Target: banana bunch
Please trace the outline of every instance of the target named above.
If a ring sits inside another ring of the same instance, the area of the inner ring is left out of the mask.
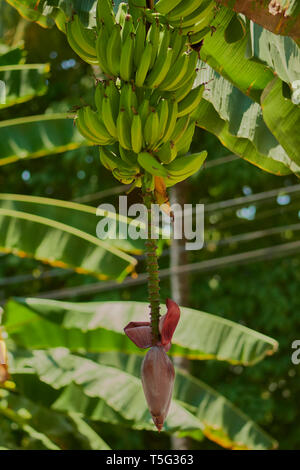
[[[128,4],[120,3],[116,17],[105,9],[105,16],[103,11],[105,5],[111,4],[110,0],[105,0],[97,3],[98,35],[96,43],[96,51],[100,68],[108,77],[118,77],[127,82],[134,80],[137,87],[144,87],[153,89],[158,88],[164,91],[174,91],[184,85],[195,73],[197,61],[197,53],[186,46],[186,37],[178,31],[173,30],[167,25],[163,25],[155,20],[147,31],[145,19],[142,15],[134,22],[132,15],[128,13]]]
[[[93,65],[98,65],[98,61],[96,51],[96,34],[94,30],[90,29],[84,27],[77,15],[75,15],[72,21],[66,24],[66,33],[69,44],[74,51],[78,55],[86,62]]]
[[[172,27],[180,30],[182,34],[189,37],[189,44],[195,44],[201,40],[210,30],[210,24],[213,19],[216,5],[214,1],[208,0],[159,0],[155,5],[154,10],[146,10],[146,14],[147,20],[151,22],[156,21],[172,26]]]

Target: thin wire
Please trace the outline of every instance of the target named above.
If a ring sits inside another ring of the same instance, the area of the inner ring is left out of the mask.
[[[168,278],[171,274],[185,274],[199,272],[207,272],[229,266],[233,266],[277,258],[284,256],[290,256],[300,251],[300,241],[277,245],[269,247],[236,254],[195,263],[160,270],[160,279]],[[40,293],[33,297],[55,299],[59,299],[98,293],[128,287],[145,284],[147,281],[148,273],[142,273],[135,279],[129,278],[120,283],[113,281],[92,283],[86,286],[80,286]]]

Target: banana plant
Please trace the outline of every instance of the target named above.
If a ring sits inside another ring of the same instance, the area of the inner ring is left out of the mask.
[[[178,372],[174,388],[175,399],[167,417],[173,387],[174,371],[166,353],[178,322],[179,308],[169,301],[167,314],[161,317],[157,244],[151,232],[152,225],[151,208],[154,202],[167,202],[166,189],[196,173],[206,160],[206,150],[189,154],[196,125],[215,133],[224,145],[258,166],[276,174],[299,173],[299,158],[295,151],[299,142],[297,132],[291,142],[286,142],[299,124],[299,109],[291,97],[292,82],[284,86],[286,76],[284,68],[265,50],[257,49],[250,23],[224,7],[217,8],[215,2],[202,2],[135,0],[115,4],[114,9],[110,0],[102,0],[81,8],[71,2],[58,2],[54,8],[47,1],[33,2],[9,0],[22,15],[46,27],[55,22],[79,57],[90,65],[100,67],[102,79],[95,85],[94,106],[83,106],[75,116],[76,129],[68,127],[62,141],[53,146],[45,136],[55,131],[52,121],[61,128],[61,121],[68,116],[36,116],[13,122],[1,122],[1,129],[23,137],[25,129],[28,139],[21,139],[25,146],[5,145],[3,152],[3,164],[23,158],[64,151],[69,146],[90,145],[99,146],[100,161],[118,181],[140,188],[148,214],[148,238],[145,251],[147,261],[150,322],[145,322],[142,316],[130,320],[124,332],[142,348],[150,348],[142,364],[142,377],[144,390],[154,422],[160,431],[166,418],[166,429],[199,439],[203,434],[229,448],[272,448],[275,444],[243,416],[238,422],[250,432],[233,435],[221,425],[216,433],[210,420],[216,411],[222,415],[227,405],[235,413],[222,397],[217,397],[196,379]],[[144,422],[145,406],[136,377],[129,377],[123,360],[118,376],[126,393],[112,395],[109,386],[115,379],[115,364],[106,366],[102,355],[100,367],[93,358],[83,358],[66,350],[68,333],[57,336],[56,344],[39,343],[41,337],[35,337],[33,343],[40,347],[30,355],[16,350],[12,370],[18,394],[28,388],[28,377],[23,377],[24,368],[30,368],[35,382],[50,389],[61,390],[50,403],[53,409],[73,414],[76,410],[68,405],[77,399],[82,405],[81,412],[89,421],[100,416],[91,403],[100,400],[105,411],[101,416],[114,415],[114,422],[133,423],[132,428],[152,429],[150,423]],[[46,218],[37,213],[49,203],[4,195],[1,209],[4,238],[8,250],[22,252],[43,260],[51,259],[45,247],[51,226],[54,242],[64,240],[63,247],[74,236],[84,241],[87,251],[94,242],[96,263],[91,265],[90,259],[76,260],[65,250],[61,251],[58,262],[82,272],[92,272],[101,276],[123,278],[134,262],[116,248],[94,241],[89,233],[84,234],[75,224],[70,227],[56,219],[64,214],[73,214],[78,210],[91,213],[90,209],[74,207],[54,201],[57,213]],[[225,325],[238,337],[234,354],[220,338],[219,345],[227,361],[242,361],[248,365],[262,358],[249,350],[245,359],[247,332],[236,331],[232,325]],[[176,350],[188,357],[193,357],[193,347],[185,341],[183,333]],[[38,232],[41,242],[33,248],[28,236],[33,225]],[[113,344],[114,338],[121,341],[119,328],[111,333],[110,348],[128,352],[128,343],[123,350]],[[24,240],[14,236],[11,244],[8,236],[15,228],[18,234],[23,225],[26,236]],[[198,357],[217,357],[220,351],[213,353],[198,346]],[[268,350],[272,340],[255,337],[263,351]],[[203,393],[207,401],[216,404],[204,412],[199,397]],[[116,269],[115,257],[108,268],[107,255],[122,258],[122,264]],[[208,65],[209,79],[204,80],[200,58]],[[186,334],[189,322],[181,308],[182,323]],[[282,113],[288,117],[286,125],[277,129]],[[52,320],[37,320],[36,327],[41,329]],[[273,113],[274,94],[280,106],[280,112]],[[78,334],[75,350],[87,340]],[[159,386],[160,371],[169,378]],[[274,78],[274,68],[280,68],[279,78]],[[213,79],[212,91],[204,88]],[[212,325],[213,319],[205,318],[205,325]],[[59,348],[48,353],[40,348]],[[219,93],[226,88],[225,101]],[[47,442],[48,436],[42,436],[39,441]],[[238,111],[240,126],[234,120]],[[37,314],[29,312],[28,321]],[[20,306],[20,315],[24,314],[24,306]],[[18,221],[11,226],[12,216]],[[106,327],[105,339],[110,340]],[[19,203],[26,208],[19,211]],[[84,429],[85,423],[80,422],[80,428]],[[102,256],[106,262],[103,271]],[[98,379],[107,376],[107,382]],[[240,109],[240,96],[244,104]],[[241,347],[242,360],[237,345]],[[28,135],[34,129],[36,134]]]

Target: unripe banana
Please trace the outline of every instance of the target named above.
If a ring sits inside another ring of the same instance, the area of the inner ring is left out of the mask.
[[[172,10],[181,2],[183,1],[181,0],[172,0],[174,1],[166,0],[159,0],[155,5],[155,10],[164,15],[168,14]]]
[[[107,130],[103,122],[99,116],[97,112],[93,111],[89,106],[83,107],[84,113],[84,119],[86,124],[89,129],[99,140],[99,145],[107,145],[115,142],[116,138],[113,137]]]
[[[183,27],[182,30],[183,34],[197,33],[197,32],[201,31],[208,26],[212,20],[214,14],[215,4],[209,0],[208,5],[202,13],[202,14],[198,16],[197,22],[196,22],[190,26],[186,27]]]
[[[123,148],[127,150],[131,150],[132,149],[131,142],[131,129],[130,120],[127,111],[123,108],[121,108],[121,109],[118,116],[117,123],[117,127],[118,139],[120,144]]]
[[[92,133],[90,131],[87,127],[85,121],[84,122],[83,108],[82,108],[78,111],[78,115],[76,121],[76,125],[79,131],[83,137],[92,142],[93,142],[94,145],[99,145],[99,139],[97,139],[95,135]]]
[[[145,46],[146,31],[146,27],[143,18],[139,18],[136,30],[135,42],[134,57],[134,64],[137,69],[139,65],[142,57]]]
[[[162,139],[162,142],[166,142],[169,141],[173,133],[175,128],[178,110],[178,105],[176,101],[172,100],[168,100],[169,111],[168,114],[168,121],[166,127],[165,133]]]
[[[110,0],[100,0],[97,2],[96,17],[97,22],[97,26],[99,29],[101,25],[105,24],[108,30],[111,31],[115,23],[115,19],[113,11],[112,1]]]
[[[107,169],[111,171],[118,167],[120,163],[120,159],[116,154],[109,150],[104,147],[100,147],[100,160],[103,166]]]
[[[137,167],[137,154],[136,154],[132,151],[131,151],[124,149],[119,143],[119,150],[120,156],[123,161],[127,166],[132,167]]]
[[[143,138],[142,123],[140,115],[136,112],[133,116],[131,127],[131,138],[132,148],[135,153],[140,153],[142,149],[143,145]]]
[[[159,87],[163,80],[164,80],[170,69],[172,58],[173,51],[170,47],[166,50],[162,49],[158,55],[153,67],[151,71],[146,80],[145,85],[150,88],[155,88]]]
[[[188,115],[183,117],[182,117],[177,120],[174,130],[171,136],[171,141],[175,144],[180,140],[187,128],[190,121],[190,116]]]
[[[180,87],[180,82],[185,76],[186,72],[188,68],[189,60],[189,53],[183,53],[181,57],[171,66],[167,75],[163,82],[159,85],[162,90],[168,90],[170,91],[175,90]]]
[[[120,27],[117,23],[113,27],[111,36],[108,41],[107,46],[107,64],[109,68],[110,73],[115,76],[119,76],[120,72],[120,60],[121,44],[121,40]]]
[[[160,136],[159,135],[160,140],[164,136],[166,129],[168,121],[169,109],[168,101],[165,99],[161,99],[158,105],[157,110],[159,118]]]
[[[196,10],[199,5],[199,0],[182,0],[176,7],[172,9],[168,16],[168,20],[169,20],[171,24],[173,21],[179,20],[186,17]]]
[[[189,44],[193,45],[194,44],[198,44],[207,34],[211,32],[211,30],[210,26],[207,26],[198,32],[193,34],[189,32],[188,39]]]
[[[182,81],[182,86],[175,91],[173,95],[174,99],[178,102],[182,101],[189,93],[190,92],[192,88],[197,75],[196,69],[193,74],[186,80]]]
[[[153,48],[151,42],[147,42],[137,69],[135,79],[135,83],[137,87],[143,87],[146,76],[150,67],[151,60]]]
[[[97,65],[98,61],[96,55],[91,54],[84,50],[79,42],[77,37],[76,34],[77,34],[76,27],[74,23],[75,22],[70,22],[66,24],[66,29],[67,37],[69,44],[71,47],[80,58],[86,62],[93,65]]]
[[[165,144],[160,147],[156,154],[160,161],[165,164],[165,163],[169,163],[175,159],[177,154],[177,149],[174,143],[170,142],[166,142]]]
[[[138,154],[138,162],[140,166],[146,170],[146,171],[155,176],[167,177],[168,173],[165,167],[161,165],[161,163],[152,155],[148,152],[142,152]]]
[[[110,135],[116,139],[118,139],[118,135],[117,130],[116,123],[114,119],[113,113],[111,105],[111,101],[109,97],[105,94],[103,99],[102,106],[102,118],[105,126]]]
[[[172,31],[171,35],[170,46],[171,46],[173,50],[172,65],[176,62],[179,57],[186,51],[186,36],[182,35],[181,31],[177,29],[176,29]]]
[[[75,37],[82,48],[86,53],[96,57],[96,39],[95,32],[92,30],[84,27],[79,18],[78,15],[74,15],[72,25],[73,32]]]
[[[177,141],[176,145],[178,156],[185,155],[188,153],[191,144],[195,129],[195,121],[191,121],[188,126],[182,137]]]
[[[102,115],[102,106],[104,95],[104,87],[102,82],[99,82],[96,86],[96,88],[94,98],[96,108],[99,114]]]
[[[183,100],[178,103],[178,117],[181,117],[191,113],[197,108],[201,101],[204,89],[204,85],[201,85],[191,90],[188,94]]]
[[[120,109],[123,108],[126,110],[130,119],[130,123],[133,116],[133,108],[136,109],[138,108],[138,102],[136,94],[131,83],[123,83],[121,90],[120,99]]]
[[[99,27],[99,35],[96,41],[96,51],[98,64],[102,72],[106,74],[107,75],[112,75],[107,62],[107,45],[109,37],[107,28],[105,24],[104,24]]]
[[[152,44],[152,52],[149,69],[152,69],[153,66],[157,55],[159,45],[159,41],[160,25],[158,21],[154,21],[156,22],[152,23],[148,31],[147,35],[146,40]]]
[[[155,187],[155,176],[150,173],[146,171],[144,175],[143,176],[143,185],[144,189],[146,192],[150,192],[154,191]]]
[[[197,153],[180,157],[177,157],[174,161],[164,167],[168,170],[169,178],[166,182],[168,187],[169,183],[174,184],[181,181],[187,178],[197,172],[201,168],[206,158],[207,154],[206,150],[201,152]]]
[[[122,47],[120,63],[120,74],[121,78],[125,81],[129,81],[130,80],[133,73],[133,60],[134,54],[135,38],[133,33],[130,33],[127,37]]]
[[[146,146],[149,148],[153,148],[158,141],[160,136],[159,119],[157,111],[153,108],[152,107],[151,111],[146,120],[143,132]]]
[[[115,83],[113,80],[109,80],[107,84],[105,89],[105,93],[108,97],[110,101],[111,105],[112,113],[114,121],[116,122],[119,112],[120,96],[120,92]]]
[[[135,174],[131,175],[128,174],[123,172],[118,168],[115,168],[112,172],[114,177],[120,182],[123,184],[129,184],[133,182],[135,178]]]
[[[122,43],[124,44],[129,34],[134,33],[134,28],[132,15],[128,14],[125,16],[125,21],[123,26],[121,35],[122,37]]]
[[[148,99],[144,99],[138,109],[138,112],[141,118],[143,128],[144,128],[148,115],[149,117],[150,111],[150,104]]]

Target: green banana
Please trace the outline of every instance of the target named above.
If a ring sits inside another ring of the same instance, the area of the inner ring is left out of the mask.
[[[155,10],[164,15],[168,14],[171,10],[175,8],[182,0],[172,0],[174,1],[166,0],[159,0],[155,5]]]
[[[167,177],[168,173],[165,167],[152,155],[148,152],[142,152],[138,154],[138,162],[142,168],[144,168],[146,171],[155,176]]]
[[[115,76],[119,76],[120,70],[120,60],[121,42],[120,27],[118,23],[113,26],[112,32],[107,44],[107,64],[109,68],[110,73]]]
[[[164,166],[168,172],[169,180],[175,179],[177,183],[178,182],[183,180],[195,173],[200,169],[205,160],[207,155],[206,151],[201,152],[184,156],[178,157],[172,162]],[[168,186],[168,180],[167,183]]]
[[[118,168],[115,168],[112,172],[113,176],[119,181],[123,184],[129,184],[133,182],[135,178],[135,173],[131,174],[131,175],[126,172],[123,171]]]
[[[120,156],[123,161],[127,166],[132,167],[138,168],[137,163],[137,156],[134,152],[124,149],[119,143],[119,150]]]
[[[193,24],[192,26],[184,27],[182,29],[183,34],[198,33],[196,32],[202,31],[205,27],[209,26],[210,23],[213,17],[214,11],[215,6],[213,2],[209,2],[209,4],[206,9],[202,12],[201,19],[199,15],[198,17],[198,21]]]
[[[145,46],[146,30],[146,28],[143,17],[139,18],[136,30],[135,42],[134,55],[134,64],[136,68],[138,68]]]
[[[75,122],[76,122],[76,125],[80,133],[88,140],[92,142],[97,145],[99,145],[99,141],[95,136],[94,134],[90,132],[90,131],[87,127],[85,122],[83,112],[83,108],[81,108],[78,112],[77,118]]]
[[[136,112],[133,116],[131,127],[131,138],[132,148],[135,153],[140,153],[142,149],[143,145],[143,140],[142,121],[140,115]]]
[[[84,109],[84,119],[86,124],[88,128],[99,140],[99,145],[107,145],[111,143],[114,143],[116,139],[107,131],[106,127],[101,119],[96,112],[92,110],[88,105],[82,109]]]
[[[133,108],[136,109],[138,108],[138,102],[136,94],[131,83],[123,83],[121,90],[120,97],[120,109],[123,108],[126,110],[130,119],[130,123],[133,115]]]
[[[118,88],[113,80],[109,80],[106,84],[105,93],[108,97],[110,101],[112,111],[112,115],[115,122],[116,122],[119,112],[120,96],[120,92]]]
[[[97,110],[100,115],[102,114],[102,105],[104,94],[104,87],[102,82],[99,82],[96,87],[95,93],[94,95],[94,99],[96,107]]]
[[[172,58],[173,50],[170,48],[166,49],[168,50],[162,49],[159,53],[152,69],[145,82],[145,86],[152,88],[157,88],[162,82],[164,80],[170,69]]]
[[[185,98],[178,103],[178,117],[181,117],[187,115],[185,114],[190,114],[197,108],[201,101],[204,89],[204,85],[201,85],[191,90]]]
[[[135,40],[134,35],[133,33],[130,33],[127,37],[121,51],[120,68],[120,77],[125,81],[129,81],[131,78],[133,71],[133,60]]]
[[[173,26],[181,27],[182,28],[194,25],[204,17],[205,17],[206,13],[204,14],[208,5],[212,4],[211,0],[205,0],[207,1],[203,1],[199,6],[199,2],[197,8],[194,10],[189,14],[184,16],[177,20],[173,20],[172,23]]]
[[[169,163],[175,159],[177,154],[177,150],[176,145],[169,141],[160,147],[156,153],[157,156],[162,163]]]
[[[81,47],[86,53],[96,57],[96,46],[95,48],[96,41],[96,37],[94,31],[90,29],[84,27],[80,20],[78,15],[75,15],[73,19],[72,26],[74,36],[77,40]]]
[[[119,167],[120,163],[120,158],[118,158],[116,154],[109,150],[104,147],[100,147],[100,153],[99,151],[100,156],[100,160],[103,166],[107,169],[111,171],[115,170],[114,169]]]
[[[170,140],[175,144],[180,140],[187,128],[190,121],[190,116],[188,115],[185,116],[178,119],[177,120],[175,127]]]
[[[195,129],[195,121],[191,121],[188,126],[182,137],[177,141],[176,145],[178,156],[185,155],[188,153],[191,144]]]
[[[188,39],[189,44],[193,45],[194,44],[198,44],[207,34],[211,32],[211,30],[210,26],[207,26],[200,31],[194,34],[190,34],[189,32]]]
[[[102,118],[105,126],[110,135],[116,139],[118,139],[118,135],[117,130],[116,123],[114,119],[113,114],[110,98],[106,95],[105,94],[103,99],[102,106]]]
[[[159,135],[160,140],[164,136],[166,129],[168,121],[169,109],[168,101],[165,99],[161,99],[158,105],[157,110],[159,118],[160,136]]]
[[[98,37],[96,41],[96,52],[99,68],[100,66],[101,71],[107,75],[111,75],[109,67],[107,61],[107,45],[109,37],[106,25],[104,24],[102,25],[101,25],[99,29],[99,33]]]
[[[150,113],[147,118],[145,124],[143,131],[146,146],[149,148],[153,148],[158,141],[160,136],[159,117],[157,111],[153,108],[152,108]]]
[[[182,86],[175,91],[173,95],[175,100],[178,102],[182,101],[188,94],[191,90],[197,75],[197,73],[195,69],[194,72],[187,80],[182,81]]]
[[[146,38],[147,42],[150,42],[152,45],[152,51],[149,69],[152,69],[153,66],[157,55],[159,45],[159,41],[160,25],[158,21],[154,21],[156,22],[152,23],[148,31]]]
[[[150,106],[149,99],[144,99],[140,105],[138,109],[138,112],[141,118],[143,128],[145,125],[145,123],[150,112]]]
[[[172,9],[168,16],[168,19],[171,24],[174,21],[181,19],[179,18],[184,18],[189,15],[196,10],[199,6],[199,0],[182,0],[176,7]]]
[[[151,60],[153,48],[151,42],[147,42],[137,69],[135,77],[135,82],[137,87],[143,87],[146,76],[150,67]]]
[[[163,90],[171,91],[176,89],[176,87],[179,88],[181,80],[185,77],[186,72],[188,68],[189,60],[189,54],[185,52],[181,56],[173,65],[170,69],[164,81],[160,84],[160,88]]]
[[[118,139],[120,144],[123,148],[127,150],[131,150],[132,149],[131,142],[131,126],[129,117],[127,111],[123,108],[121,108],[117,120],[117,129]]]
[[[176,29],[172,31],[171,36],[170,46],[171,46],[173,50],[172,65],[175,63],[178,58],[179,57],[185,52],[186,48],[186,40],[187,38],[183,35],[182,34],[180,30]]]
[[[176,123],[178,110],[178,105],[176,101],[174,100],[168,100],[168,104],[169,110],[168,115],[168,119],[166,127],[165,133],[162,139],[162,142],[167,142],[171,137],[174,131]]]
[[[134,31],[133,19],[131,15],[129,14],[128,13],[125,17],[125,21],[123,26],[121,35],[123,44],[124,44],[129,34],[133,33]]]
[[[75,35],[77,31],[78,30],[74,31],[74,22],[70,22],[66,24],[66,31],[67,37],[69,44],[76,54],[83,60],[88,63],[93,65],[97,65],[98,63],[97,56],[89,53],[84,50],[78,40],[78,39]]]
[[[99,0],[97,3],[96,14],[97,26],[99,29],[101,25],[105,24],[109,31],[111,31],[115,22],[115,17],[114,17],[112,1],[110,0]]]

